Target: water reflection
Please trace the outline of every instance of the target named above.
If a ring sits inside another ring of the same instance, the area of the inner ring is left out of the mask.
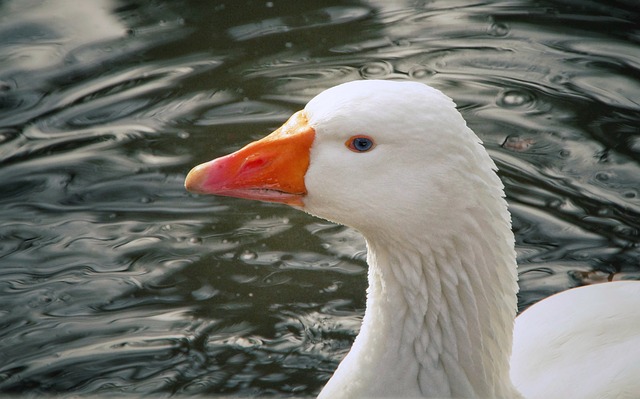
[[[357,233],[280,206],[223,198],[203,198],[187,195],[182,186],[184,175],[193,165],[228,152],[271,131],[319,91],[342,82],[361,78],[414,79],[434,85],[454,98],[499,165],[514,218],[521,277],[521,307],[567,287],[609,279],[639,278],[640,203],[638,189],[640,138],[638,14],[633,6],[593,3],[467,2],[232,2],[168,1],[151,4],[129,1],[58,2],[13,0],[0,3],[0,359],[0,389],[3,393],[130,394],[171,394],[312,395],[325,383],[357,332],[366,289],[363,242]]]

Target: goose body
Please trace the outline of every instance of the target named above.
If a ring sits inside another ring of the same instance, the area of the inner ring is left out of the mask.
[[[338,85],[318,95],[274,133],[227,156],[197,166],[188,174],[185,185],[189,191],[284,203],[329,220],[356,228],[366,237],[369,263],[367,305],[362,327],[350,351],[321,392],[321,398],[395,397],[534,398],[640,398],[640,282],[617,282],[584,287],[557,294],[531,307],[516,319],[517,270],[510,216],[494,163],[448,97],[437,90],[418,82],[360,81]]]

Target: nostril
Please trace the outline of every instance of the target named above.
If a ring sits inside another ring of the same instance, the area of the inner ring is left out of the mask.
[[[269,163],[267,159],[261,156],[251,156],[253,157],[248,157],[242,165],[240,169],[242,172],[246,171],[264,167],[265,166]]]

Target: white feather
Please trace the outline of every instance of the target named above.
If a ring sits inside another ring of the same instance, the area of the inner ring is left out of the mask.
[[[308,103],[304,111],[316,134],[305,182],[308,193],[304,201],[304,211],[360,230],[368,242],[369,283],[367,307],[361,330],[351,349],[319,396],[325,398],[392,397],[446,397],[519,398],[518,390],[530,398],[578,398],[640,397],[640,282],[612,283],[573,290],[542,301],[525,312],[515,323],[517,282],[514,240],[501,182],[495,174],[496,167],[451,100],[440,92],[420,83],[380,81],[361,81],[344,84],[323,92]],[[366,153],[350,151],[344,143],[352,136],[363,134],[372,137],[377,145]]]

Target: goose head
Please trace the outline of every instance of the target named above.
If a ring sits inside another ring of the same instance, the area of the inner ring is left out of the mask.
[[[501,195],[501,187],[493,171],[495,167],[475,135],[467,126],[452,100],[439,91],[421,83],[371,80],[346,83],[326,90],[311,100],[302,111],[297,112],[280,128],[268,136],[231,154],[195,167],[188,175],[185,183],[187,190],[197,193],[222,195],[288,204],[320,217],[356,228],[365,234],[379,230],[382,225],[390,236],[422,227],[424,222],[455,228],[447,216],[454,212],[465,212],[477,202],[479,198],[469,195],[471,186],[486,185],[498,187],[497,197]]]

